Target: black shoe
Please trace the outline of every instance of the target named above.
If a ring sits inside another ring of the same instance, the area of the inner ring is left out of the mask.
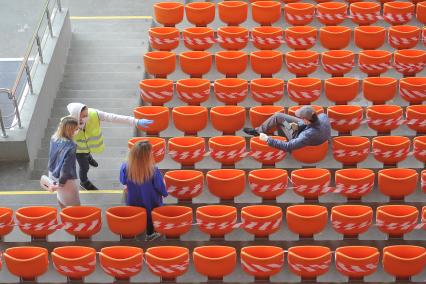
[[[88,158],[89,165],[91,165],[91,166],[96,168],[97,166],[98,168],[98,164],[96,160],[90,155]]]
[[[258,131],[253,128],[244,128],[243,130],[246,134],[254,136],[258,136],[260,135]]]
[[[98,188],[89,181],[85,181],[87,182],[80,182],[80,185],[83,189],[88,190],[98,190]]]

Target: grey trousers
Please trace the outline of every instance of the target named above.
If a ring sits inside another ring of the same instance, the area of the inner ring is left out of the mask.
[[[297,123],[300,127],[300,125],[304,125],[304,121],[303,120],[296,117],[285,114],[278,112],[269,117],[261,126],[260,126],[255,129],[260,133],[266,133],[268,132],[275,127],[277,128],[278,134],[280,136],[286,137],[288,141],[292,139],[293,139],[293,135],[291,135],[291,129],[287,128],[286,129],[286,124],[295,123]],[[299,129],[299,133],[301,130],[303,129]]]

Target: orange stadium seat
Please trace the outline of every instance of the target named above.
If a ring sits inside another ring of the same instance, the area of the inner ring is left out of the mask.
[[[237,223],[237,208],[232,206],[222,205],[209,205],[198,207],[196,211],[196,219],[199,230],[209,235],[214,238],[223,238],[227,234],[233,231]]]
[[[265,238],[279,230],[282,223],[282,218],[283,214],[281,208],[277,206],[265,205],[249,205],[251,206],[246,206],[241,209],[241,213],[242,227],[246,232],[255,236],[256,237],[261,237]]]
[[[169,151],[168,153],[173,160],[183,166],[188,166],[193,167],[197,163],[203,160],[206,151],[206,147],[204,138],[200,137],[192,136],[186,136],[184,137],[173,137],[168,140],[168,147]]]
[[[152,214],[152,219],[155,231],[166,236],[168,238],[177,238],[191,230],[192,224],[193,223],[192,208],[184,206],[167,205],[159,207],[153,209]]]
[[[102,222],[101,209],[97,207],[91,206],[73,206],[62,209],[60,213],[61,222],[65,225],[64,229],[70,234],[80,239],[90,238],[101,230]]]
[[[172,112],[172,116],[175,128],[181,131],[186,135],[192,135],[197,136],[197,133],[203,130],[207,126],[208,116],[208,111],[206,107],[200,106],[179,106],[173,108]]]
[[[104,272],[109,275],[115,278],[115,280],[125,280],[129,281],[131,277],[135,276],[141,272],[143,264],[143,249],[138,247],[126,246],[111,246],[102,248],[99,254],[99,259],[100,265]]]
[[[287,171],[282,169],[275,168],[273,169],[259,169],[250,171],[248,176],[248,180],[251,190],[253,194],[260,197],[264,200],[275,200],[279,196],[283,194],[286,190],[288,182],[288,176]]]
[[[106,210],[106,218],[109,230],[115,234],[120,235],[121,238],[128,238],[126,239],[134,238],[138,235],[145,231],[147,222],[147,214],[145,208],[133,206],[114,206],[116,207],[111,207]]]
[[[133,138],[129,139],[128,144],[128,148],[130,149],[135,144],[140,141],[147,141],[151,144],[155,162],[160,163],[164,158],[165,157],[166,145],[165,139],[156,137],[135,137],[137,138]]]
[[[204,27],[214,21],[215,17],[215,5],[214,3],[206,2],[192,2],[194,3],[189,3],[185,5],[185,11],[186,17],[189,22],[197,27]]]
[[[312,238],[316,234],[322,232],[325,228],[327,224],[328,219],[328,215],[327,208],[323,206],[315,205],[294,205],[288,207],[286,211],[286,222],[288,226],[289,230],[303,238]]]
[[[93,247],[77,246],[65,246],[61,247],[57,247],[51,252],[52,261],[57,272],[62,275],[67,277],[70,280],[82,280],[94,272],[96,267],[96,251]]]
[[[203,172],[195,170],[174,170],[172,171],[167,171],[164,176],[164,179],[167,190],[168,193],[179,200],[191,200],[195,198],[201,194],[203,190],[204,184],[204,176]]]
[[[371,207],[363,205],[340,205],[332,207],[331,212],[331,223],[334,230],[338,233],[343,235],[347,238],[357,238],[359,234],[362,234],[368,231],[372,223],[373,219],[373,211]]]
[[[232,200],[236,197],[240,195],[244,192],[246,185],[246,179],[244,171],[239,169],[220,169],[216,170],[211,170],[207,172],[206,177],[207,185],[210,192],[215,196],[223,200]]]
[[[231,274],[234,270],[236,266],[237,258],[237,254],[235,248],[227,246],[202,246],[194,248],[193,254],[193,261],[195,269],[197,272],[209,278],[209,280],[222,280],[224,276]]]

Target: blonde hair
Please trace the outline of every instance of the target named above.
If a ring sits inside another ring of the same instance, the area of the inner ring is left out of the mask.
[[[55,139],[62,139],[60,138],[68,139],[72,139],[73,136],[75,131],[78,126],[78,120],[70,116],[69,116],[62,118],[55,133],[51,136]]]
[[[142,184],[149,180],[153,177],[155,164],[154,157],[152,152],[152,148],[151,144],[147,141],[139,141],[132,147],[129,153],[127,163],[127,175],[128,179],[134,183],[138,184]]]

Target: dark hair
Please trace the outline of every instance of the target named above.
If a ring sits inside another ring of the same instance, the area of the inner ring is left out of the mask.
[[[318,121],[318,116],[315,112],[313,115],[312,113],[311,119],[309,121],[312,123],[314,123]]]
[[[80,110],[83,111],[87,109],[89,108],[86,106],[85,106]]]

